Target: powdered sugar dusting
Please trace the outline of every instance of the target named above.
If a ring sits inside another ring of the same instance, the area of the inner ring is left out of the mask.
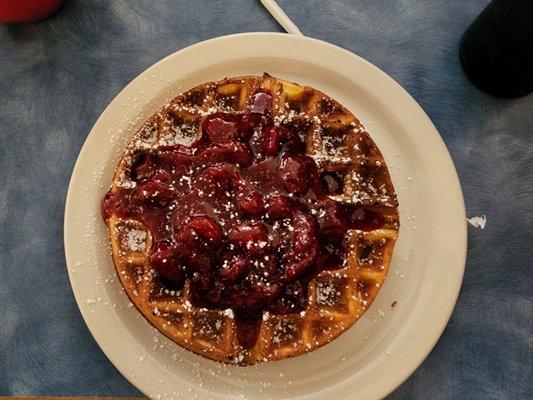
[[[318,304],[333,306],[335,305],[337,297],[339,297],[341,293],[339,292],[334,284],[330,282],[319,282],[317,285],[316,298]]]
[[[348,131],[360,134],[365,132],[358,122],[347,123],[339,119],[331,123],[342,129],[342,124],[347,129],[332,135],[324,129],[328,116],[324,115],[324,122],[312,110],[309,115],[291,106],[280,115],[274,116],[274,125],[291,126],[307,145],[307,154],[313,157],[321,170],[339,172],[342,195],[336,196],[338,201],[365,204],[378,201],[383,204],[393,205],[386,187],[372,180],[372,176],[364,171],[367,166],[382,167],[381,161],[372,161],[366,148],[357,144],[348,146],[342,141]],[[190,143],[197,137],[202,118],[223,109],[224,104],[205,100],[207,96],[200,104],[186,105],[177,100],[157,115],[157,124],[148,123],[137,136],[122,161],[130,168],[136,151],[144,152],[163,147]],[[299,326],[301,319],[313,318],[314,312],[301,311],[293,316],[286,316],[286,321],[274,323],[271,339],[274,344],[294,346],[304,343],[307,347],[307,351],[313,350],[315,338],[308,344],[302,337]],[[168,319],[161,329],[168,329],[179,322],[173,319],[177,308],[183,308],[183,315],[189,315],[193,312],[209,311],[205,309],[197,309],[177,291],[172,293],[173,298],[162,296],[152,303],[151,310],[155,316]],[[194,342],[194,330],[201,334],[212,335],[224,328],[235,324],[233,310],[229,308],[225,310],[215,310],[218,319],[200,323],[189,322],[183,326],[188,329],[193,328],[192,338],[184,339],[185,343],[190,344]],[[315,299],[317,304],[334,308],[345,291],[334,282],[318,282],[316,286]],[[133,228],[122,237],[124,248],[134,251],[144,251],[147,247],[147,232]],[[225,197],[215,209],[214,214],[227,213],[233,219],[237,213]],[[131,171],[122,167],[123,172],[115,184],[124,188],[135,188],[135,183],[127,178]],[[249,352],[233,349],[234,363],[249,363]],[[265,241],[247,241],[245,248],[259,252],[269,244]],[[189,175],[185,174],[178,179],[182,187],[194,188],[195,184]],[[271,320],[284,319],[276,315],[266,312],[261,316],[266,325],[272,324]],[[259,270],[266,269],[269,260],[266,256],[264,260],[254,260],[254,266]],[[368,296],[367,290],[362,286],[347,296]],[[327,211],[313,208],[315,218],[324,218]],[[149,282],[151,277],[139,275],[137,283]],[[177,113],[177,118],[165,117],[172,108]],[[207,198],[210,193],[198,191],[198,196]],[[327,316],[328,307],[319,307],[321,313]],[[263,276],[253,277],[262,283]],[[292,233],[294,227],[290,226],[286,229]],[[308,138],[317,139],[309,144]],[[353,156],[353,149],[360,155]],[[278,225],[283,227],[283,219]],[[338,334],[336,329],[332,336]],[[313,297],[309,292],[309,300]],[[361,302],[366,305],[366,299]],[[206,346],[202,351],[208,351]]]
[[[146,247],[147,232],[141,230],[135,229],[131,229],[126,233],[123,244],[125,244],[126,248],[132,251],[145,251]]]

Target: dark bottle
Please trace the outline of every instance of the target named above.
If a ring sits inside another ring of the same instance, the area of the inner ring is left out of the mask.
[[[479,16],[472,23],[462,36],[460,47],[460,58],[462,66],[470,80],[479,88],[487,93],[498,97],[513,98],[527,95],[533,91],[533,0],[492,0]]]

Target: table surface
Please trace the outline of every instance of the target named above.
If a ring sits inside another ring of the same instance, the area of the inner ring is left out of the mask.
[[[282,31],[257,0],[201,1],[170,1],[70,0],[53,18],[37,24],[0,26],[0,332],[0,395],[133,396],[141,394],[119,374],[93,340],[77,309],[68,279],[63,250],[63,214],[68,181],[78,153],[90,129],[112,98],[134,77],[162,57],[201,40],[232,33],[251,31]],[[359,1],[281,0],[280,4],[305,34],[337,44],[362,56],[385,71],[409,91],[431,117],[445,141],[461,176],[468,216],[487,214],[488,223],[485,230],[470,230],[466,271],[463,286],[455,311],[439,343],[414,375],[392,394],[389,399],[533,399],[532,270],[533,220],[531,210],[533,195],[533,95],[515,100],[496,99],[479,91],[465,77],[458,62],[458,42],[463,31],[486,4],[488,0],[369,0]]]

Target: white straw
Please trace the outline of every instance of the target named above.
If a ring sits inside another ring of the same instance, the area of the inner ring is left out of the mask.
[[[302,32],[298,28],[280,7],[275,0],[260,0],[263,5],[276,20],[285,30],[288,33],[296,35],[303,36]]]

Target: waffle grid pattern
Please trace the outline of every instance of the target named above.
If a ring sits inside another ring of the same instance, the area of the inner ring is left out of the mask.
[[[306,353],[327,344],[355,323],[371,305],[386,277],[399,227],[396,197],[383,157],[360,123],[347,109],[318,90],[283,81],[265,74],[263,77],[239,77],[200,85],[177,97],[148,120],[139,130],[125,152],[115,174],[111,190],[133,185],[128,178],[130,165],[137,152],[161,146],[192,142],[196,138],[203,118],[212,112],[225,111],[243,112],[250,104],[251,95],[261,88],[270,91],[274,99],[273,114],[275,123],[300,132],[307,146],[307,153],[315,159],[320,169],[341,176],[344,184],[341,193],[331,197],[336,201],[356,204],[381,214],[386,222],[382,228],[372,231],[350,230],[347,235],[350,252],[344,264],[335,270],[322,271],[309,284],[308,306],[304,312],[285,315],[264,314],[258,341],[252,349],[245,350],[238,343],[235,332],[234,314],[231,310],[212,310],[193,307],[190,301],[189,282],[179,292],[163,287],[149,264],[148,254],[152,241],[151,234],[141,223],[112,216],[107,221],[115,266],[121,282],[130,300],[155,327],[168,337],[187,349],[214,360],[247,366],[262,361],[277,360]]]

